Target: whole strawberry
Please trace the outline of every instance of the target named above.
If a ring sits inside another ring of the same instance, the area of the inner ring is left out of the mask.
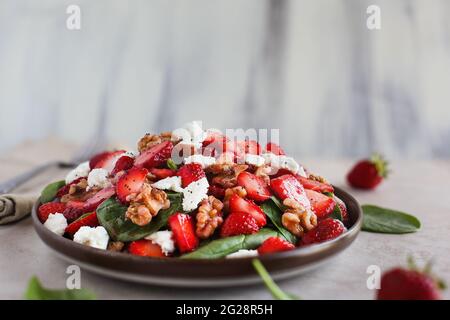
[[[439,281],[431,275],[429,270],[421,271],[414,267],[409,269],[405,268],[394,268],[384,273],[381,279],[380,288],[377,293],[377,300],[440,300],[440,289],[444,286],[441,281]]]
[[[387,163],[380,155],[375,154],[369,159],[365,159],[358,162],[350,171],[347,176],[347,180],[349,184],[353,187],[363,189],[373,189],[382,182],[384,178],[386,178],[388,174]]]

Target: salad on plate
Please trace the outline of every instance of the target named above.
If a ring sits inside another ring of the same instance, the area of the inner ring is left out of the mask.
[[[273,142],[262,144],[248,138],[241,140],[231,138],[216,130],[203,130],[199,122],[194,121],[177,130],[156,134],[146,134],[139,140],[136,152],[123,150],[106,151],[79,165],[67,174],[65,180],[52,183],[42,191],[37,215],[44,227],[60,236],[80,244],[100,249],[153,258],[209,259],[249,257],[291,250],[331,240],[346,232],[348,217],[345,203],[335,196],[333,186],[323,178],[310,172],[285,153],[279,145]]]

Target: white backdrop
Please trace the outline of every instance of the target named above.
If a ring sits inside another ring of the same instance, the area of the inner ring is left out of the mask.
[[[81,143],[96,134],[103,134],[110,140],[131,144],[145,132],[171,129],[189,120],[202,119],[207,126],[221,128],[248,127],[281,129],[281,140],[288,150],[298,155],[319,156],[356,156],[379,150],[391,157],[450,157],[450,1],[446,0],[222,0],[77,0],[0,0],[0,153],[22,141],[56,135]],[[78,4],[82,11],[82,30],[67,31],[65,9],[70,4]],[[374,3],[381,7],[382,30],[372,32],[366,28],[366,7]]]

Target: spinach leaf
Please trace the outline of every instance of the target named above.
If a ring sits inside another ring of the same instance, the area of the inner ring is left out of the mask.
[[[279,205],[283,206],[282,205],[277,198],[271,197],[271,199],[266,201],[267,202],[262,203],[261,208],[264,212],[269,218],[273,224],[283,237],[288,241],[294,244],[297,242],[297,238],[282,225],[281,217],[283,213]]]
[[[97,217],[100,223],[108,232],[108,233],[113,240],[126,242],[141,239],[159,230],[166,225],[169,217],[176,212],[182,210],[182,197],[180,193],[167,193],[171,204],[168,209],[162,210],[152,220],[147,226],[139,226],[124,217],[128,206],[122,205],[117,199],[111,198],[102,203],[97,210]]]
[[[264,266],[259,259],[253,259],[252,264],[255,269],[259,275],[262,279],[265,285],[269,291],[272,295],[274,299],[281,300],[298,300],[299,298],[294,295],[289,293],[285,293],[273,280],[270,275],[267,271]]]
[[[363,213],[364,213],[362,230],[371,232],[382,233],[399,234],[415,232],[420,229],[421,225],[420,221],[415,217],[406,213],[373,205],[362,205]]]
[[[213,259],[222,258],[230,254],[238,251],[242,249],[248,249],[246,250],[254,249],[260,246],[267,238],[280,236],[277,232],[271,229],[264,228],[257,233],[249,235],[241,235],[235,236],[214,240],[200,247],[195,251],[181,256],[182,259]]]
[[[54,200],[59,189],[65,185],[65,181],[61,180],[62,181],[57,181],[50,184],[45,187],[42,192],[40,196],[40,201],[41,203],[45,203],[50,202]]]
[[[342,212],[338,204],[336,202],[336,204],[333,211],[330,215],[329,217],[335,219],[340,220],[341,222],[343,221],[343,217]]]
[[[58,290],[52,289],[48,289],[43,287],[37,277],[34,276],[30,279],[27,290],[25,294],[25,298],[29,300],[91,300],[96,299],[96,295],[86,289],[71,289],[73,290],[65,289]]]

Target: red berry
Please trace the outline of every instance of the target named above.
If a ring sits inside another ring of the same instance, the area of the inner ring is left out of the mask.
[[[112,175],[116,175],[118,172],[122,171],[127,170],[133,167],[134,161],[135,160],[131,157],[127,156],[121,156],[116,162],[114,167],[112,171],[111,172]]]
[[[259,231],[259,227],[257,222],[254,217],[250,214],[245,212],[231,212],[225,220],[222,226],[220,235],[222,237],[226,237],[245,234],[251,234],[255,233]]]
[[[190,163],[183,166],[177,171],[177,175],[181,177],[182,183],[183,188],[188,186],[191,183],[206,177],[205,173],[203,170],[201,165],[197,163]]]
[[[173,233],[174,240],[180,253],[190,252],[196,249],[199,243],[199,241],[195,233],[193,220],[191,216],[187,214],[177,213],[170,216],[168,220],[168,223]]]
[[[117,151],[107,152],[103,153],[98,156],[99,158],[94,161],[92,161],[96,158],[95,156],[92,160],[91,158],[90,164],[94,164],[94,166],[90,167],[91,169],[98,168],[102,168],[110,172],[113,170],[117,160],[126,152],[123,150],[119,150]]]
[[[333,193],[334,189],[332,185],[309,179],[299,175],[295,176],[301,184],[302,184],[304,188],[322,193],[326,192]]]
[[[142,152],[135,160],[135,167],[143,167],[148,169],[160,166],[166,163],[166,161],[170,158],[173,149],[173,145],[171,141],[164,141]]]
[[[67,184],[59,189],[56,195],[57,198],[60,198],[65,195],[68,194],[71,186],[79,183],[82,179],[87,179],[84,177],[80,177],[71,182],[72,183]]]
[[[387,167],[387,163],[382,157],[378,155],[374,155],[371,159],[362,160],[357,163],[350,171],[347,176],[347,181],[352,187],[364,189],[373,189],[383,181],[383,179],[387,177],[388,173]]]
[[[333,212],[334,209],[336,204],[333,198],[312,190],[305,190],[307,197],[309,200],[312,208],[314,212],[318,218],[324,218],[326,217]]]
[[[271,180],[271,185],[269,185],[279,199],[284,200],[287,198],[293,199],[300,203],[300,204],[306,208],[310,207],[306,194],[305,190],[296,177],[291,174],[287,174]]]
[[[39,220],[44,224],[50,214],[58,213],[62,213],[65,211],[66,207],[67,206],[63,203],[55,202],[50,202],[41,205],[38,210],[38,216]]]
[[[127,203],[127,196],[133,193],[137,193],[141,190],[146,178],[148,173],[147,169],[134,167],[128,171],[118,179],[116,187],[116,191],[118,199],[123,203]]]
[[[131,254],[140,256],[149,257],[165,257],[165,256],[161,248],[158,244],[156,244],[149,240],[143,239],[131,242],[128,248],[128,252]]]
[[[79,218],[71,223],[66,227],[65,232],[71,236],[72,236],[83,226],[95,227],[99,225],[96,212],[92,212],[84,215]]]
[[[229,202],[229,207],[231,212],[244,212],[250,214],[255,220],[260,228],[267,224],[265,215],[261,208],[254,203],[249,200],[244,199],[235,194],[230,197]]]
[[[319,243],[333,239],[344,233],[346,229],[342,222],[338,220],[330,218],[328,218],[318,222],[318,225],[313,229],[304,234],[301,240],[301,245],[307,245],[315,243]]]
[[[175,170],[168,169],[162,168],[164,169],[151,168],[150,171],[151,174],[155,176],[158,180],[168,178],[166,177],[171,177],[176,175],[177,171]]]
[[[271,194],[270,190],[265,182],[262,178],[255,175],[246,171],[240,173],[237,179],[238,185],[246,189],[248,198],[257,201],[264,201],[270,198],[272,194]]]
[[[260,254],[264,254],[278,252],[291,250],[295,248],[295,246],[291,243],[281,238],[277,237],[270,237],[264,241],[258,249],[258,253]]]
[[[106,200],[113,196],[115,193],[115,188],[111,186],[112,187],[105,188],[101,190],[96,193],[91,197],[85,201],[82,208],[83,212],[91,212],[96,210],[98,206]]]
[[[223,199],[225,195],[225,189],[220,186],[212,184],[209,187],[209,194],[210,194],[219,199]]]
[[[257,141],[253,140],[245,140],[243,141],[237,141],[236,144],[239,154],[237,155],[242,156],[246,154],[252,154],[257,155],[261,154],[261,147]]]
[[[410,270],[402,268],[395,268],[384,273],[381,279],[380,288],[377,294],[377,300],[440,300],[440,293],[436,282],[432,277],[425,273],[420,272],[416,270]]]
[[[285,153],[278,144],[277,144],[270,142],[266,144],[266,151],[269,152],[270,152],[276,155],[285,155]]]

